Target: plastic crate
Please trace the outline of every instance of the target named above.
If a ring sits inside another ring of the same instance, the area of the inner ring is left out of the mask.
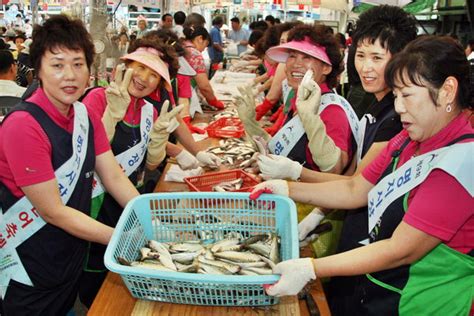
[[[226,182],[242,178],[244,180],[241,188],[230,192],[247,192],[251,191],[253,187],[259,183],[255,178],[251,176],[247,173],[240,169],[235,169],[233,170],[225,171],[209,173],[202,175],[184,178],[185,183],[187,184],[190,191],[199,192],[211,192],[213,191],[212,187],[219,184],[219,183]]]
[[[223,117],[210,124],[206,129],[209,137],[222,138],[239,138],[243,136],[245,132],[244,126],[239,118],[227,118]],[[227,127],[232,127],[236,130],[229,130],[223,129]]]
[[[139,257],[139,251],[151,238],[161,242],[195,240],[212,241],[223,239],[224,235],[230,231],[239,232],[245,236],[272,232],[280,236],[280,254],[282,261],[299,257],[297,230],[296,208],[293,201],[287,197],[265,194],[255,201],[250,201],[248,193],[204,193],[182,192],[180,193],[160,193],[146,194],[135,198],[128,203],[114,231],[104,257],[106,267],[113,272],[120,274],[132,296],[141,299],[183,304],[219,306],[263,306],[278,303],[278,298],[266,295],[262,285],[276,283],[279,279],[279,275],[250,276],[228,275],[216,275],[158,271],[118,264],[117,257],[132,261]],[[212,214],[214,220],[200,221],[195,219],[210,218]],[[204,240],[196,234],[203,233],[208,237]]]

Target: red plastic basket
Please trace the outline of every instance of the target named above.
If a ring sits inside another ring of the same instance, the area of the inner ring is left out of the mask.
[[[245,132],[243,124],[239,118],[227,118],[223,117],[210,124],[206,129],[209,137],[222,138],[228,138],[232,137],[239,138],[243,136]]]
[[[259,183],[256,179],[240,169],[233,170],[219,172],[209,173],[203,175],[184,178],[185,183],[189,186],[190,191],[201,192],[209,192],[213,191],[212,187],[220,183],[234,180],[242,178],[244,180],[241,188],[231,192],[250,192],[254,186]]]

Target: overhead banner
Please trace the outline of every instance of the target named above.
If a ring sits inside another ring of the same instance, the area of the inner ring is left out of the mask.
[[[123,0],[122,3],[123,4],[138,6],[153,8],[161,8],[159,0]]]

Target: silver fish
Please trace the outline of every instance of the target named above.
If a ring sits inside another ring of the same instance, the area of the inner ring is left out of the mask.
[[[259,256],[255,254],[248,252],[247,252],[225,251],[227,252],[219,252],[214,254],[215,257],[226,259],[236,262],[256,262],[261,260]]]

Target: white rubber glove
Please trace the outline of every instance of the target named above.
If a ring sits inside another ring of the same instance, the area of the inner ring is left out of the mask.
[[[271,179],[288,179],[295,180],[299,179],[302,171],[302,165],[297,162],[293,161],[287,157],[270,154],[266,156],[264,155],[259,155],[257,159],[257,163],[259,167],[261,174],[262,178],[266,180]]]
[[[194,169],[199,167],[199,162],[196,158],[195,156],[194,156],[186,150],[183,149],[179,154],[175,157],[178,164],[182,170]]]
[[[319,86],[313,79],[313,72],[308,69],[298,89],[296,104],[298,114],[309,141],[309,147],[313,160],[322,172],[331,170],[339,160],[341,155],[341,149],[337,147],[332,139],[327,135],[324,123],[317,113],[321,102],[321,91]]]
[[[133,69],[127,69],[124,75],[125,65],[122,64],[117,66],[115,79],[105,91],[107,103],[107,105],[102,117],[102,122],[106,131],[107,136],[110,142],[114,136],[116,124],[121,121],[122,121],[125,115],[131,101],[131,98],[128,92],[128,88],[133,74]]]
[[[312,211],[312,212],[307,215],[298,225],[299,240],[302,241],[306,238],[309,232],[310,232],[319,225],[322,220],[324,219],[325,215],[320,209],[316,207]]]
[[[293,259],[279,263],[273,268],[273,274],[281,274],[280,280],[274,285],[267,288],[266,292],[268,295],[280,297],[282,296],[295,295],[299,293],[309,281],[316,279],[312,258],[302,258],[298,259]]]
[[[250,194],[249,198],[253,200],[258,198],[261,194],[266,193],[281,195],[285,196],[289,196],[289,189],[287,181],[281,180],[271,180],[260,183],[254,187]]]
[[[196,155],[197,160],[200,162],[201,166],[207,166],[213,169],[217,169],[221,164],[221,159],[217,156],[211,153],[210,153],[203,151],[199,151]]]
[[[261,127],[256,119],[255,104],[255,100],[251,86],[245,86],[241,87],[237,87],[241,95],[237,96],[235,100],[239,117],[243,124],[248,137],[253,143],[253,136],[261,136],[267,141],[271,139],[271,136]]]
[[[166,156],[166,145],[168,141],[169,135],[172,132],[179,126],[179,124],[175,117],[179,112],[183,109],[184,105],[180,105],[168,112],[169,103],[168,99],[163,103],[160,114],[158,118],[154,123],[152,130],[150,134],[150,142],[148,145],[148,149],[146,162],[149,168],[152,169],[156,168],[163,160]]]

